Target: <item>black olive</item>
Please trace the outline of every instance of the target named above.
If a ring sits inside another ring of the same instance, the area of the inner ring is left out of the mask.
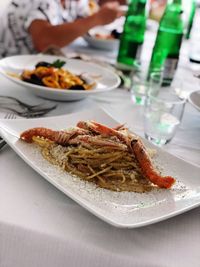
[[[27,81],[26,82],[34,84],[39,85],[45,86],[40,78],[39,78],[34,74],[33,73],[29,79],[28,78],[24,78],[23,76],[23,81]]]
[[[37,75],[33,74],[31,76],[30,82],[38,85],[43,85],[44,86],[43,82],[42,81]]]
[[[46,62],[42,62],[42,61],[38,63],[34,66],[37,68],[38,67],[50,67],[51,65],[51,63]]]

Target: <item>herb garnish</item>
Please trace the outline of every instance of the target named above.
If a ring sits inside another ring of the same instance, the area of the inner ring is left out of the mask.
[[[58,59],[52,63],[51,64],[52,67],[58,68],[62,68],[66,63],[66,62]]]

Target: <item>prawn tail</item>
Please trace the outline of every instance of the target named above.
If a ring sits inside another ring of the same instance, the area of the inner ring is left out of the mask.
[[[148,176],[149,181],[150,181],[154,184],[158,186],[160,188],[170,189],[172,187],[176,180],[173,177],[169,176],[165,176],[163,177],[159,175],[156,173],[152,174]]]

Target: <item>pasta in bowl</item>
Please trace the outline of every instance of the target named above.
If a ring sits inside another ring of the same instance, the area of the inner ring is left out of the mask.
[[[89,90],[94,88],[96,84],[95,82],[88,82],[89,80],[90,79],[85,76],[84,78],[84,74],[78,75],[76,75],[69,71],[63,68],[61,68],[65,65],[66,61],[61,61],[58,59],[52,63],[46,62],[38,62],[36,65],[34,70],[24,70],[21,75],[21,78],[23,81],[51,88],[54,88],[68,90]]]
[[[91,95],[107,92],[118,87],[120,83],[120,79],[116,73],[109,69],[87,61],[75,59],[67,59],[63,57],[44,55],[21,55],[19,56],[15,56],[4,58],[0,60],[0,73],[8,79],[21,87],[25,87],[28,91],[40,97],[60,101],[70,101],[79,100]],[[51,65],[58,63],[66,62],[66,64],[59,68]],[[34,67],[38,65],[38,69]]]

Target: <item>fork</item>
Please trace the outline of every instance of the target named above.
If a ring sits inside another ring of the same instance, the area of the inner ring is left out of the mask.
[[[16,114],[12,113],[6,113],[4,117],[4,119],[16,119],[17,118]]]
[[[10,96],[4,96],[0,95],[0,100],[2,99],[3,101],[7,100],[11,101],[11,105],[12,103],[12,101],[16,104],[20,105],[21,107],[26,108],[30,110],[34,110],[36,111],[37,109],[41,110],[41,108],[44,108],[44,109],[48,108],[52,108],[57,105],[52,105],[52,103],[48,101],[43,102],[39,104],[31,105],[22,101],[17,98]],[[45,108],[44,107],[47,103],[49,105],[45,107]],[[2,104],[1,101],[0,103]]]
[[[23,107],[25,107],[29,109],[30,107],[30,109],[40,107],[38,106],[42,106],[45,104],[43,103],[38,104],[34,105],[31,105],[21,101],[21,100],[18,99],[14,97],[10,96],[6,96],[0,95],[0,100],[3,99],[1,100],[5,100],[7,99],[12,101],[12,100],[16,103]]]
[[[32,118],[42,116],[46,114],[57,107],[57,105],[54,105],[54,106],[47,108],[35,109],[37,110],[31,109],[32,110],[25,108],[27,109],[25,109],[21,111],[18,110],[14,108],[6,106],[0,106],[3,109],[11,111],[11,112],[16,114],[22,117],[28,118]]]
[[[36,105],[32,105],[25,103],[18,99],[10,96],[1,96],[0,94],[0,100],[3,99],[3,102],[0,101],[0,107],[0,108],[9,110],[16,113],[17,114],[24,117],[33,117],[32,115],[36,116],[40,116],[56,108],[58,106],[54,104],[53,104],[46,106],[44,105],[48,102],[41,103]],[[6,100],[10,101],[6,103],[5,100]]]

